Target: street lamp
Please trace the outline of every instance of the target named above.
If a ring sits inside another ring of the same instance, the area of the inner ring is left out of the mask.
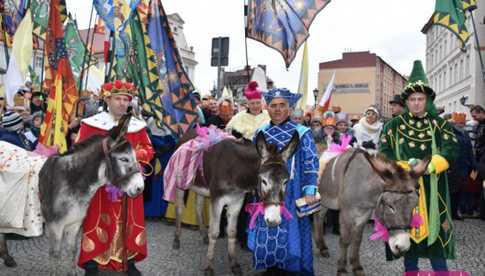
[[[315,88],[313,91],[315,101],[314,102],[314,106],[316,109],[317,104],[317,100],[319,92],[318,88]]]

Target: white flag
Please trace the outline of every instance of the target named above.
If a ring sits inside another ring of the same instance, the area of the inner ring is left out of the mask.
[[[329,108],[331,97],[332,92],[335,90],[335,76],[336,72],[334,71],[330,81],[327,86],[325,91],[321,99],[320,98],[319,106],[325,111],[327,111]]]

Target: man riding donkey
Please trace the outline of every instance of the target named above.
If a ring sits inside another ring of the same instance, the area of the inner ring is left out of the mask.
[[[112,185],[108,184],[99,189],[91,201],[83,226],[83,232],[81,244],[81,250],[78,264],[86,271],[85,275],[98,275],[98,268],[120,271],[126,271],[129,276],[142,275],[135,266],[135,262],[143,260],[147,255],[147,250],[143,203],[143,195],[131,199],[123,194]],[[117,121],[128,111],[132,98],[136,94],[137,88],[131,83],[117,80],[112,83],[105,83],[102,88],[103,94],[108,110],[82,120],[77,142],[83,141],[94,135],[107,136],[110,129],[117,125]],[[146,130],[146,122],[132,117],[129,124],[127,133],[125,137],[135,150],[137,161],[142,164],[146,164],[152,159],[154,152]],[[124,162],[124,160],[116,160],[116,162]]]
[[[411,230],[411,247],[404,257],[405,272],[418,272],[418,258],[429,258],[434,271],[447,271],[446,259],[455,259],[454,236],[446,171],[455,157],[457,146],[457,141],[451,126],[443,119],[438,116],[434,103],[435,93],[428,85],[421,61],[415,61],[410,78],[401,96],[406,105],[404,112],[390,120],[384,127],[381,137],[381,144],[380,151],[389,158],[397,161],[403,167],[408,169],[427,156],[433,156],[426,173],[420,180],[418,207],[413,211],[419,213],[424,222],[419,228]],[[388,248],[386,251],[388,260],[392,258]]]
[[[257,133],[263,133],[268,144],[273,144],[280,150],[288,144],[295,133],[299,135],[299,145],[294,155],[287,163],[291,177],[286,186],[284,206],[279,207],[283,211],[288,210],[291,216],[286,216],[278,226],[268,226],[263,219],[257,218],[255,225],[250,225],[249,238],[248,244],[254,255],[254,264],[256,269],[267,269],[264,275],[283,275],[296,273],[300,275],[314,275],[311,229],[311,223],[309,217],[298,217],[295,200],[305,198],[307,204],[312,204],[318,201],[316,196],[317,188],[318,158],[310,129],[294,122],[289,119],[291,107],[295,105],[301,95],[292,93],[286,89],[273,89],[264,94],[265,99],[268,104],[268,111],[271,119],[270,123],[260,128]],[[275,210],[277,215],[279,210]]]

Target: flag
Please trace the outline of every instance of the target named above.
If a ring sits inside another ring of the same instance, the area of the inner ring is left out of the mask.
[[[329,83],[328,83],[325,91],[318,105],[321,112],[324,112],[328,110],[330,105],[331,97],[332,92],[335,90],[335,78],[336,72],[334,71]]]
[[[247,23],[246,36],[262,43],[269,47],[274,49],[282,55],[287,69],[295,57],[298,49],[307,38],[309,34],[309,27],[316,16],[331,0],[300,0],[296,1],[284,0],[249,0],[248,5]]]
[[[465,23],[466,19],[465,14],[465,8],[468,9],[472,7],[472,0],[467,1],[463,0],[436,0],[435,11],[432,17],[432,22],[436,25],[440,25],[448,29],[457,36],[461,43],[463,48],[465,47],[465,43],[469,40],[470,34],[467,29]]]
[[[98,17],[98,18],[95,24],[94,31],[95,35],[96,33],[101,34],[105,34],[106,30],[105,31],[105,26],[101,17]]]
[[[167,17],[160,0],[152,0],[149,9],[148,33],[150,44],[150,48],[154,51],[157,68],[150,68],[149,74],[157,75],[162,83],[163,93],[161,97],[163,109],[163,123],[170,128],[175,135],[180,136],[188,130],[191,125],[195,123],[198,117],[196,108],[196,104],[191,94],[195,89],[183,67],[182,59],[180,55],[172,32]]]
[[[32,61],[33,50],[32,35],[32,23],[29,9],[27,10],[26,15],[21,22],[18,27],[14,37],[12,49],[12,54],[8,66],[5,79],[6,95],[6,102],[8,107],[14,107],[14,97],[20,87],[23,85],[26,78],[29,73],[29,66]]]
[[[24,0],[11,0],[7,1],[2,1],[2,19],[5,27],[5,31],[7,32],[10,37],[13,37],[26,12],[27,8],[28,1]]]
[[[68,54],[72,72],[78,89],[79,89],[79,80],[83,65],[85,65],[84,67],[87,68],[90,63],[89,61],[84,59],[86,53],[86,47],[79,33],[76,23],[69,17],[64,28],[64,34],[65,32],[64,40]],[[82,64],[86,61],[86,64]]]
[[[467,11],[471,11],[470,12],[476,9],[477,7],[477,0],[462,0],[462,6],[463,10]]]
[[[267,79],[265,71],[260,67],[258,65],[257,67],[253,69],[253,72],[251,77],[251,81],[256,81],[258,84],[259,89],[262,91],[266,91],[268,90],[267,85]]]
[[[49,7],[49,1],[47,0],[31,0],[32,19],[33,23],[33,33],[40,38],[44,40],[45,39],[45,35],[48,23]]]
[[[301,109],[301,110],[305,110],[306,109],[308,94],[308,73],[309,69],[308,58],[308,48],[307,46],[308,42],[305,42],[302,60],[301,67],[299,84],[298,89],[298,93],[302,94],[301,100],[297,103],[297,107]]]
[[[39,142],[46,146],[58,145],[60,152],[64,152],[66,149],[64,140],[67,134],[68,126],[75,103],[78,97],[75,81],[72,72],[68,57],[68,52],[65,46],[62,19],[63,17],[61,13],[65,10],[61,5],[61,0],[51,0],[49,8],[49,19],[45,42],[45,51],[48,62],[45,67],[46,79],[44,84],[49,93],[47,111],[41,129]]]
[[[233,103],[234,103],[233,94],[232,90],[226,86],[224,86],[221,96],[221,99],[227,99],[231,101]]]

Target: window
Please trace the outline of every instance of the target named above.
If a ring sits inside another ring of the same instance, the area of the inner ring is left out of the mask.
[[[447,87],[447,83],[446,79],[447,81],[446,76],[447,76],[446,67],[443,73],[443,89],[446,89]]]
[[[460,81],[463,80],[464,70],[463,63],[463,59],[460,60],[459,75],[459,79]]]
[[[455,63],[454,68],[454,81],[455,83],[459,81],[459,77],[458,72],[459,74],[458,69],[458,63],[459,62]]]
[[[450,79],[449,86],[452,86],[453,84],[453,66],[450,66],[450,72],[449,77]]]
[[[444,45],[444,49],[445,55],[448,51],[447,44],[448,40],[447,42],[447,36],[445,36]]]
[[[465,71],[465,78],[467,78],[470,74],[470,55],[468,55],[466,56]]]

